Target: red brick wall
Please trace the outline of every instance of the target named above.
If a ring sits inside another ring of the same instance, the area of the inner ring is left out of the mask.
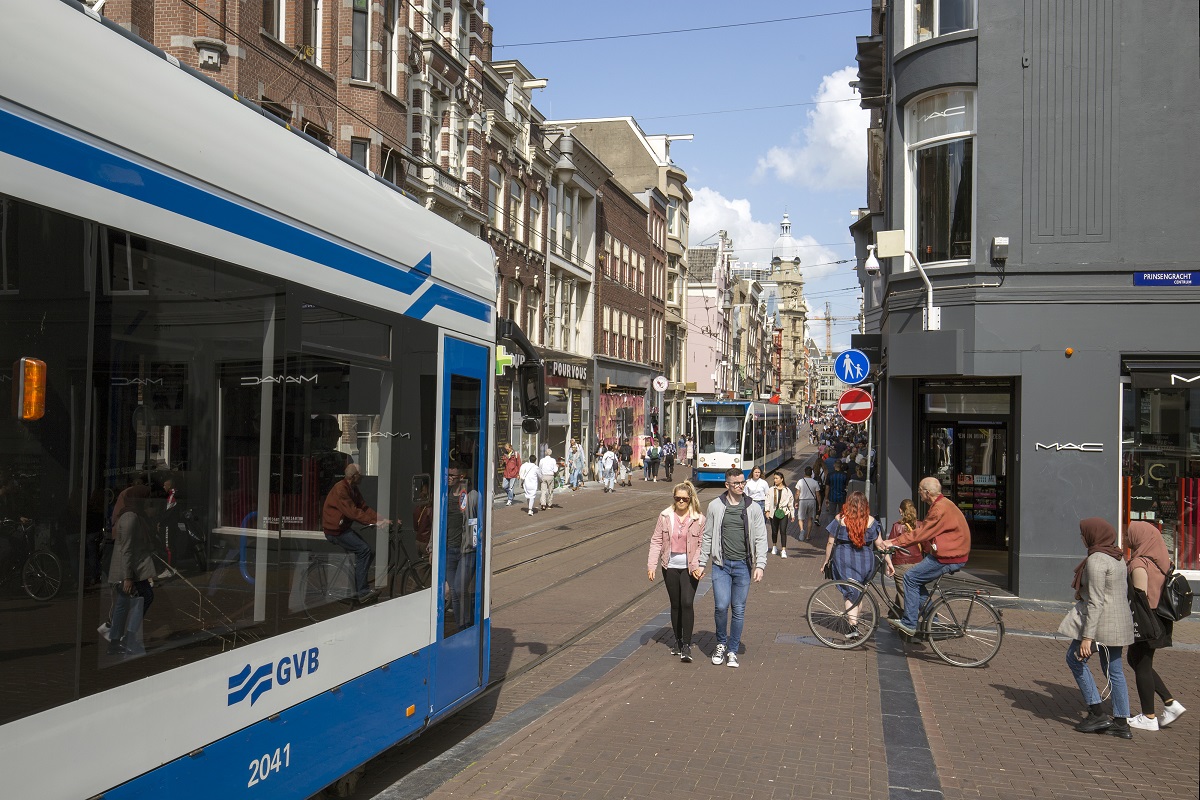
[[[605,349],[604,308],[609,306],[615,312],[626,312],[635,320],[642,320],[644,324],[643,351],[639,358],[635,350],[632,355],[626,350],[625,359],[650,366],[652,328],[651,323],[651,310],[655,311],[661,316],[664,312],[663,302],[650,298],[650,286],[652,255],[659,251],[652,244],[647,228],[648,211],[639,202],[629,197],[610,179],[601,189],[602,197],[597,203],[597,229],[598,251],[603,252],[605,232],[645,258],[646,266],[646,281],[640,292],[634,281],[623,282],[617,277],[612,264],[596,265],[595,338],[597,353],[620,357],[620,350]],[[636,349],[636,323],[630,338]]]

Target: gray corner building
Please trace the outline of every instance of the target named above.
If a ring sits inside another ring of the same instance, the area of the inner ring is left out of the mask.
[[[922,475],[935,475],[972,525],[973,549],[969,570],[1024,597],[1069,599],[1072,568],[1083,556],[1079,519],[1097,515],[1117,525],[1138,518],[1159,525],[1176,562],[1194,582],[1200,577],[1200,161],[1194,155],[1200,120],[1200,8],[1194,0],[1123,2],[1116,0],[873,0],[871,33],[857,39],[861,104],[871,110],[867,204],[851,231],[856,241],[868,332],[882,334],[876,424],[881,511],[890,521]],[[879,245],[878,272],[867,246]]]

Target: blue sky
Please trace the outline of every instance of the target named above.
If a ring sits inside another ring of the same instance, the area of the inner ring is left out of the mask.
[[[489,0],[486,11],[494,28],[494,59],[520,59],[537,77],[549,79],[548,88],[534,92],[535,105],[549,118],[633,116],[649,134],[695,134],[693,142],[673,142],[671,156],[687,173],[695,197],[691,209],[691,245],[728,229],[740,260],[767,262],[785,209],[791,217],[793,235],[800,243],[806,295],[813,313],[820,316],[829,300],[834,317],[858,314],[858,292],[852,264],[832,265],[828,262],[854,257],[848,229],[852,210],[866,204],[866,112],[860,109],[847,82],[855,79],[855,36],[869,34],[869,0],[762,0],[756,3],[609,0],[601,3],[560,0]],[[823,17],[664,35],[544,45],[530,43],[756,22],[845,11]],[[838,320],[833,329],[834,350],[845,349],[856,323]],[[813,338],[824,347],[824,323],[812,325]]]

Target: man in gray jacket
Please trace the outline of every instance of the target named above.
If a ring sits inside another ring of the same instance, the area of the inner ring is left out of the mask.
[[[761,582],[766,564],[767,533],[764,516],[756,505],[744,499],[745,476],[740,469],[732,468],[726,471],[726,491],[709,504],[696,578],[702,577],[709,559],[713,562],[712,577],[717,645],[712,657],[712,663],[719,666],[723,661],[730,667],[739,667],[737,655],[744,623],[744,614],[751,582]]]

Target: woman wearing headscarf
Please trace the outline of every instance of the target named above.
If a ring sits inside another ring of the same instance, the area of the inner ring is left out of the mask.
[[[1128,601],[1126,569],[1122,550],[1116,544],[1116,530],[1101,518],[1089,518],[1080,521],[1080,530],[1088,555],[1075,569],[1072,585],[1077,603],[1059,627],[1059,632],[1072,639],[1066,653],[1066,661],[1088,706],[1088,715],[1074,728],[1081,732],[1104,732],[1125,739],[1133,738],[1127,719],[1130,715],[1128,694],[1122,660],[1123,648],[1134,641],[1133,623]],[[1098,650],[1103,670],[1111,686],[1112,718],[1102,712],[1101,695],[1086,661]]]
[[[1153,665],[1155,650],[1171,646],[1173,621],[1159,617],[1165,630],[1161,637],[1148,641],[1136,641],[1129,647],[1128,660],[1135,673],[1135,682],[1142,713],[1129,719],[1129,726],[1144,730],[1155,731],[1172,723],[1186,710],[1181,703],[1175,701]],[[1135,588],[1145,592],[1151,609],[1158,607],[1166,576],[1171,566],[1166,546],[1160,531],[1150,523],[1137,521],[1130,523],[1127,534],[1130,556],[1127,567],[1130,581]],[[1164,709],[1160,718],[1155,713],[1155,693],[1164,700]]]
[[[874,542],[882,533],[882,526],[878,519],[870,515],[867,500],[863,493],[855,492],[848,495],[840,511],[826,528],[831,537],[827,540],[824,567],[832,561],[834,579],[850,579],[863,584],[869,580],[875,567],[873,548]],[[858,615],[857,605],[862,593],[850,586],[839,585],[839,589],[844,596],[850,630],[845,636],[850,640],[860,635],[856,627]],[[885,560],[887,575],[894,574],[890,555]]]
[[[654,581],[657,567],[662,566],[664,583],[669,594],[674,642],[671,652],[685,662],[692,662],[691,644],[694,622],[693,602],[701,571],[699,559],[706,518],[701,512],[695,488],[690,482],[685,481],[674,486],[672,505],[659,514],[650,543],[647,568],[649,580]]]

